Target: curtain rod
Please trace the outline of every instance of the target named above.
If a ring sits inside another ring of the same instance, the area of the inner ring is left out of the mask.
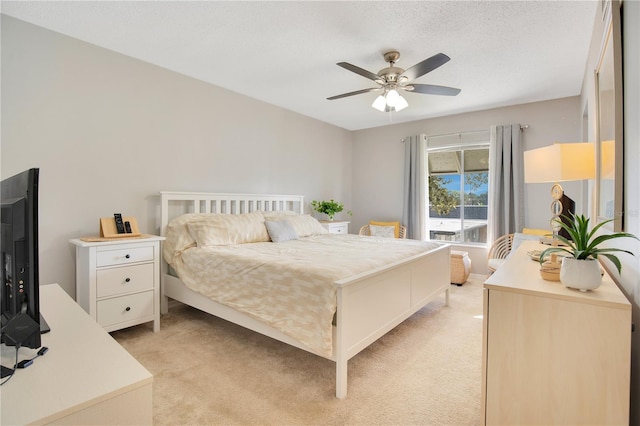
[[[488,132],[490,130],[477,130],[473,131],[459,132],[447,134],[433,135],[432,136],[428,135],[426,136],[430,138],[446,137],[457,136],[461,137],[463,135]],[[519,125],[520,130],[523,131],[529,129],[530,126],[527,124],[523,124],[525,125]]]
[[[446,134],[432,135],[427,135],[428,138],[433,138],[448,137],[455,136],[462,137],[462,134],[463,135],[488,132],[490,130],[477,130],[473,131],[459,132]],[[527,124],[522,124],[524,125],[519,125],[520,130],[523,131],[527,130],[530,126]],[[406,138],[401,139],[401,143],[405,142]]]
[[[448,137],[455,136],[462,137],[463,135],[479,133],[487,133],[489,132],[488,128],[487,130],[479,130],[473,131],[459,132],[447,134],[433,135],[427,135],[428,138],[433,138]]]

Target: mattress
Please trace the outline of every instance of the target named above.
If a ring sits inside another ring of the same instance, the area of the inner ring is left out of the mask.
[[[335,282],[361,273],[370,271],[437,248],[438,244],[422,241],[369,237],[353,235],[321,234],[278,243],[262,242],[201,247],[191,246],[165,258],[188,288],[227,306],[231,307],[273,327],[294,338],[320,355],[330,357],[332,353],[332,323],[337,306]]]

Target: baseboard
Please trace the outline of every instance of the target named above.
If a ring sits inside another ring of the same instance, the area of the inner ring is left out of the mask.
[[[470,273],[469,278],[475,280],[479,281],[483,283],[487,278],[487,275],[485,274]]]

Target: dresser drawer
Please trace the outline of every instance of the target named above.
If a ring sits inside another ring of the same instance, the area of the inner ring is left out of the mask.
[[[149,316],[154,315],[154,291],[149,291],[108,299],[97,301],[97,321],[101,326],[106,327],[119,323]]]
[[[97,267],[111,266],[132,263],[148,261],[154,261],[154,250],[153,246],[148,246],[146,247],[135,247],[129,248],[99,251],[96,254],[96,263]]]
[[[97,271],[97,282],[96,297],[100,298],[102,297],[133,292],[149,289],[153,289],[154,283],[154,263],[141,264],[102,269]]]

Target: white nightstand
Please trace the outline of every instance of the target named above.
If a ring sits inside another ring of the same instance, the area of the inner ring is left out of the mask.
[[[107,331],[112,331],[146,322],[153,321],[153,332],[159,331],[160,274],[160,243],[165,237],[149,236],[145,238],[95,242],[89,242],[78,239],[69,240],[76,246],[76,300],[85,311]]]
[[[349,221],[320,221],[323,227],[325,227],[330,233],[339,234],[347,234],[348,232]]]

